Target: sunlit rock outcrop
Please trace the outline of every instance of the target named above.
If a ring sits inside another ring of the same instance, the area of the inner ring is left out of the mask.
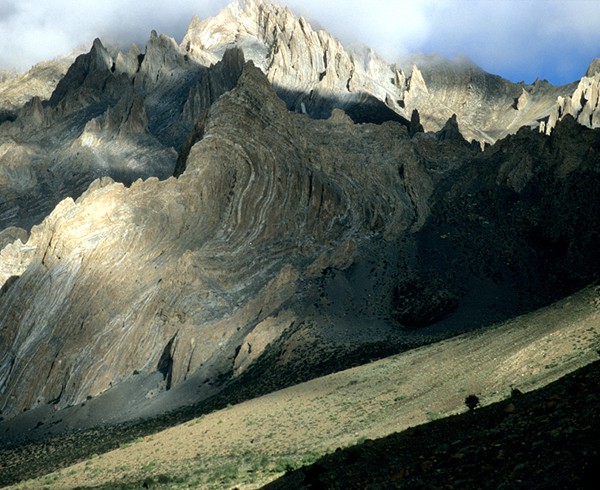
[[[76,202],[64,200],[41,226],[34,227],[26,247],[36,250],[25,271],[13,282],[0,299],[3,320],[0,381],[3,412],[8,415],[51,402],[60,408],[99,394],[131,376],[134,371],[146,374],[164,370],[164,390],[204,372],[207,379],[229,370],[244,338],[287,303],[293,305],[301,281],[339,264],[336,249],[348,250],[348,240],[360,241],[373,232],[394,238],[421,218],[406,189],[421,185],[410,181],[419,165],[404,127],[394,124],[359,127],[342,117],[315,123],[306,117],[289,113],[258,69],[247,65],[236,89],[219,100],[210,110],[203,138],[191,148],[184,174],[178,179],[137,181],[129,188],[106,181],[96,183]]]
[[[418,60],[404,69],[388,64],[371,51],[352,53],[331,36],[271,2],[237,1],[213,19],[193,20],[182,43],[153,31],[143,53],[135,46],[122,53],[95,40],[89,52],[78,57],[52,92],[16,105],[0,123],[0,411],[9,422],[25,410],[52,411],[115,394],[100,422],[133,419],[206,398],[237,378],[277,386],[507,318],[546,303],[598,279],[597,231],[600,227],[598,131],[578,124],[580,118],[596,121],[598,75],[589,71],[579,84],[556,88],[544,81],[515,84],[489,74],[466,61]],[[539,131],[540,122],[549,121],[558,96],[563,104],[549,135]]]
[[[554,87],[547,83],[517,84],[485,72],[468,60],[449,61],[434,57],[419,57],[391,65],[368,48],[359,53],[348,50],[327,32],[314,30],[304,18],[298,18],[289,10],[269,1],[237,0],[215,17],[203,20],[193,19],[181,44],[191,57],[204,65],[220,59],[224,50],[234,45],[240,47],[246,56],[264,71],[290,109],[317,117],[328,117],[333,107],[343,108],[356,122],[379,122],[392,119],[408,121],[414,109],[418,109],[425,131],[438,131],[452,115],[456,114],[464,136],[469,140],[490,143],[515,132],[522,126],[536,127],[553,109],[557,96],[567,96],[574,86]],[[522,99],[520,107],[516,111],[515,100],[522,96],[524,90],[528,95],[528,104]],[[366,103],[371,106],[370,110],[354,113],[352,108]]]
[[[342,109],[353,121],[381,123],[392,120],[409,126],[413,111],[417,109],[424,131],[438,132],[455,113],[461,133],[468,141],[491,143],[525,126],[550,128],[558,118],[557,97],[569,98],[576,86],[554,87],[540,80],[531,85],[515,84],[486,73],[469,62],[416,58],[404,68],[386,62],[371,50],[350,51],[328,33],[313,29],[308,21],[271,2],[239,0],[233,3],[214,18],[193,19],[181,44],[164,34],[152,33],[143,51],[134,45],[122,53],[96,39],[89,52],[79,56],[67,71],[61,61],[35,68],[22,82],[23,97],[15,96],[15,81],[8,80],[0,85],[0,92],[7,95],[6,113],[0,115],[0,156],[9,163],[0,172],[0,186],[17,175],[30,175],[26,188],[0,187],[0,227],[17,226],[27,229],[40,222],[63,197],[78,197],[95,178],[108,176],[127,185],[136,179],[157,176],[160,180],[172,175],[200,116],[215,100],[235,85],[245,58],[259,66],[289,109],[316,118],[329,118],[336,107]],[[594,122],[594,89],[582,87],[573,108],[582,103],[579,119]],[[47,88],[24,102],[33,82],[46,78],[54,89],[50,96]]]
[[[170,37],[153,35],[143,56],[134,45],[126,54],[111,55],[99,39],[95,41],[90,52],[79,56],[58,84],[49,101],[34,97],[17,111],[14,119],[0,126],[0,227],[13,226],[28,228],[42,220],[60,200],[67,196],[77,198],[96,177],[107,176],[127,184],[139,178],[154,176],[163,179],[173,174],[180,146],[186,139],[200,113],[205,110],[221,95],[233,87],[242,70],[244,58],[240,51],[232,50],[212,67],[202,67],[190,61]]]
[[[397,67],[389,65],[371,50],[361,54],[347,51],[340,42],[325,31],[315,31],[305,19],[297,17],[287,9],[271,3],[251,0],[234,2],[217,16],[202,21],[196,18],[191,23],[181,45],[191,57],[202,63],[220,58],[226,48],[235,45],[242,49],[247,59],[251,60],[266,73],[268,78],[291,109],[300,112],[306,112],[315,117],[328,117],[334,107],[342,108],[348,112],[359,103],[364,104],[366,97],[371,98],[370,102],[389,119],[399,119],[404,115],[398,103],[405,88],[405,76]],[[370,114],[361,118],[376,117]]]
[[[600,127],[600,63],[598,58],[590,65],[585,76],[580,80],[571,96],[558,97],[555,105],[546,122],[543,122],[539,129],[549,135],[557,122],[567,115],[573,116],[578,123],[591,128],[595,128]]]

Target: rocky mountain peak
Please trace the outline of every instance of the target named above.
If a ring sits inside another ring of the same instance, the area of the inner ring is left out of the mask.
[[[343,360],[399,337],[394,348],[407,348],[407,327],[428,326],[448,319],[439,332],[473,327],[535,306],[552,295],[597,277],[598,181],[598,132],[575,123],[576,119],[597,125],[599,72],[568,87],[514,84],[470,65],[443,62],[410,68],[410,77],[371,50],[351,52],[335,38],[273,3],[239,0],[212,19],[193,19],[181,44],[153,30],[143,54],[135,45],[125,54],[107,49],[99,39],[73,63],[48,101],[35,96],[0,125],[0,228],[16,227],[1,235],[0,268],[0,408],[8,420],[30,409],[53,411],[120,392],[127,414],[110,404],[114,419],[141,416],[138,410],[159,410],[214,394],[233,370],[240,376],[272,344],[268,353],[294,367],[321,365],[321,352]],[[550,137],[529,129],[548,116],[556,104],[558,128]],[[504,139],[482,152],[471,140],[493,142]],[[411,337],[417,344],[430,335]],[[488,291],[479,302],[481,285]],[[309,351],[316,357],[299,360]]]
[[[96,69],[109,68],[112,66],[112,59],[110,55],[99,38],[95,38],[93,42],[92,47],[89,54],[90,56],[90,70]]]
[[[600,126],[600,59],[596,58],[592,63],[588,69],[585,76],[578,82],[575,89],[570,95],[558,96],[555,104],[546,121],[540,125],[540,131],[550,134],[560,120],[568,115],[573,117],[580,124],[592,128],[596,128]]]
[[[411,73],[407,81],[407,89],[413,97],[423,96],[427,96],[429,93],[423,75],[421,71],[416,65],[412,65]]]
[[[181,45],[191,58],[201,64],[212,64],[221,57],[228,47],[237,46],[243,51],[246,59],[251,60],[264,72],[290,110],[306,113],[317,118],[327,118],[335,107],[349,112],[366,97],[376,107],[368,120],[408,119],[403,112],[399,102],[403,97],[405,77],[401,70],[388,64],[370,49],[360,53],[347,51],[339,41],[326,32],[314,30],[304,18],[295,16],[290,10],[271,2],[249,1],[239,1],[232,4],[215,17],[203,20],[193,19]]]
[[[186,62],[185,55],[177,44],[174,39],[164,34],[159,35],[156,31],[152,31],[151,36],[146,45],[143,57],[138,57],[141,61],[139,68],[139,72],[135,79],[135,83],[140,90],[147,91],[151,90],[151,87],[161,83],[164,78],[169,78],[182,73],[185,69]]]
[[[587,70],[585,74],[586,77],[592,77],[598,73],[600,72],[600,58],[595,58],[590,65]]]
[[[143,55],[136,44],[132,44],[130,48],[126,53],[118,52],[115,58],[115,71],[119,73],[125,73],[128,77],[133,78],[139,69],[142,58],[143,60]]]
[[[460,58],[451,61],[436,57],[414,57],[415,63],[408,65],[409,77],[398,66],[388,63],[369,48],[358,52],[346,49],[338,40],[326,32],[313,29],[309,22],[274,2],[254,0],[240,0],[232,3],[215,17],[202,20],[193,18],[181,46],[195,62],[206,66],[216,63],[228,48],[236,46],[243,50],[245,56],[264,72],[290,110],[306,113],[317,118],[329,117],[335,107],[350,113],[359,100],[369,96],[378,116],[354,120],[360,122],[372,122],[400,118],[408,122],[414,109],[418,110],[425,130],[434,132],[442,129],[449,118],[455,113],[465,139],[489,143],[515,132],[523,125],[536,126],[550,114],[558,96],[570,96],[571,87],[535,86],[522,99],[523,86],[487,73],[468,59]]]
[[[113,67],[113,62],[112,58],[100,40],[96,38],[93,43],[92,47],[88,53],[78,56],[65,75],[58,84],[49,101],[50,105],[54,107],[65,98],[68,93],[81,86],[85,83],[91,87],[100,88],[104,79],[111,71]]]
[[[218,58],[226,46],[247,41],[258,41],[267,42],[269,23],[285,24],[285,16],[289,11],[269,2],[254,0],[239,0],[230,4],[214,17],[202,20],[197,17],[193,18],[181,43],[192,56],[202,56],[203,51],[213,52]]]
[[[466,142],[460,131],[458,122],[456,114],[453,114],[448,120],[437,136],[439,140],[446,140],[455,141]]]

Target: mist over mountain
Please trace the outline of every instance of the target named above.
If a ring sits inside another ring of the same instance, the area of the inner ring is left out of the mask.
[[[466,56],[489,72],[501,75],[514,82],[532,83],[538,77],[559,85],[577,80],[596,55],[600,37],[600,5],[593,0],[544,0],[543,10],[536,1],[523,0],[516,9],[513,0],[497,0],[493,2],[464,2],[457,0],[388,1],[384,0],[334,0],[325,3],[313,0],[286,0],[283,4],[308,20],[313,26],[331,33],[348,47],[359,50],[366,46],[375,50],[389,62],[398,62],[414,53],[437,53],[444,57]],[[124,49],[133,42],[143,47],[152,28],[180,41],[193,14],[203,18],[214,16],[228,4],[227,0],[205,0],[194,2],[175,0],[168,3],[152,0],[142,3],[131,0],[92,2],[79,2],[72,0],[4,0],[0,10],[0,70],[26,70],[35,64],[67,53],[80,46],[90,46],[94,38],[100,37],[105,44],[114,44]]]
[[[404,65],[388,63],[372,50],[350,51],[336,38],[276,3],[247,0],[232,3],[213,18],[192,18],[181,42],[153,30],[145,46],[121,51],[97,38],[85,53],[48,62],[0,83],[0,430],[10,442],[154,417],[213,397],[233,385],[264,392],[480,328],[546,306],[598,280],[600,259],[596,253],[600,213],[600,66],[595,59],[579,81],[558,87],[539,79],[531,84],[511,82],[466,61],[416,56]]]

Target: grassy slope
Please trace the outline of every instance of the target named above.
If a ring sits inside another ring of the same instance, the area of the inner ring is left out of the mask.
[[[530,490],[569,489],[596,490],[600,477],[600,361],[596,361],[544,387],[525,394],[516,393],[510,398],[471,412],[448,417],[376,440],[372,440],[326,455],[313,464],[292,471],[266,486],[265,490],[277,490],[321,488],[330,490],[365,489],[457,489]]]
[[[308,382],[221,410],[153,435],[47,476],[19,484],[15,488],[64,488],[104,486],[110,488],[126,487],[150,480],[160,481],[165,488],[253,488],[274,478],[287,468],[311,462],[323,454],[367,438],[374,439],[465,410],[464,399],[470,393],[478,394],[484,406],[506,398],[512,385],[524,392],[541,387],[580,367],[597,359],[600,342],[600,287],[590,288],[544,309],[522,316],[498,326],[452,339]]]

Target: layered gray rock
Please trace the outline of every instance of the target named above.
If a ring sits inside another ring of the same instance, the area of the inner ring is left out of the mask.
[[[182,43],[153,32],[143,54],[134,46],[122,54],[95,41],[90,51],[75,60],[50,97],[33,97],[0,126],[0,408],[9,420],[26,410],[63,409],[92,397],[112,400],[102,422],[134,418],[202,399],[232,380],[281,374],[283,382],[317,373],[316,369],[346,367],[351,360],[429,341],[525,311],[596,279],[600,268],[595,252],[600,213],[598,198],[598,131],[580,126],[565,108],[594,122],[594,74],[578,86],[554,87],[542,80],[530,85],[514,84],[465,63],[435,62],[402,70],[369,51],[359,54],[346,51],[338,41],[274,4],[251,0],[234,3],[214,19],[193,20]],[[549,116],[559,95],[565,103],[549,137],[536,129]],[[482,152],[478,142],[492,142],[504,138]],[[121,388],[129,397],[118,401]]]
[[[276,318],[285,304],[291,305],[301,282],[320,275],[323,268],[339,266],[351,260],[349,244],[375,232],[394,238],[420,218],[406,189],[412,187],[410,167],[418,166],[405,129],[394,124],[361,128],[344,119],[316,123],[287,111],[259,70],[249,65],[234,91],[224,96],[211,108],[202,139],[191,148],[183,176],[161,182],[153,178],[129,187],[104,181],[92,186],[77,202],[67,199],[39,226],[33,228],[27,246],[35,249],[25,270],[0,299],[3,320],[0,386],[3,411],[8,416],[52,402],[61,408],[100,394],[130,377],[135,370],[145,375],[165,369],[164,389],[177,386],[193,375],[211,377],[229,370],[236,350],[260,323],[271,317]],[[398,168],[406,166],[403,180]]]
[[[589,194],[597,183],[592,171],[599,162],[583,150],[596,144],[599,134],[564,120],[549,137],[526,129],[482,154],[461,137],[454,117],[440,137],[419,132],[411,138],[403,124],[356,125],[339,110],[328,120],[316,121],[287,110],[260,70],[247,63],[234,90],[221,96],[208,111],[178,179],[136,181],[130,188],[106,179],[97,182],[76,201],[65,199],[41,225],[33,228],[28,243],[10,245],[2,251],[7,277],[0,299],[1,334],[0,401],[5,418],[49,405],[61,409],[109,393],[128,382],[139,388],[126,402],[139,410],[154,400],[167,400],[170,407],[200,399],[231,377],[239,377],[254,366],[272,343],[278,353],[277,369],[293,369],[319,362],[320,355],[383,339],[395,329],[426,325],[448,318],[449,324],[491,320],[490,311],[503,314],[530,307],[550,292],[574,287],[597,274],[600,264],[590,262],[594,230],[599,224],[598,197]],[[573,197],[565,209],[566,193],[573,189],[586,201],[586,213]],[[115,405],[110,417],[118,419],[123,408]],[[490,289],[492,300],[481,298],[481,289]],[[311,345],[312,357],[307,357],[302,345]]]
[[[0,171],[0,225],[28,228],[41,221],[64,196],[78,197],[95,177],[108,176],[125,184],[154,175],[162,179],[176,172],[177,161],[202,113],[221,95],[234,86],[245,58],[253,60],[264,72],[289,109],[318,118],[328,118],[336,107],[344,110],[354,121],[381,123],[392,119],[410,127],[410,119],[415,109],[425,131],[440,131],[454,113],[462,135],[468,140],[491,143],[525,125],[548,131],[563,114],[574,112],[577,119],[593,128],[597,123],[593,77],[585,78],[575,94],[575,86],[554,87],[541,80],[529,86],[512,83],[486,73],[469,63],[418,58],[405,70],[387,63],[371,51],[351,52],[326,32],[314,30],[306,20],[271,2],[236,1],[213,19],[193,19],[181,44],[165,35],[152,33],[143,53],[135,46],[122,53],[95,40],[89,53],[79,56],[58,83],[56,79],[63,62],[37,67],[26,78],[20,78],[24,93],[15,99],[15,81],[7,81],[0,87],[11,101],[0,129],[0,157],[4,163]],[[50,69],[55,88],[48,101],[48,87],[24,103],[34,80],[41,80]]]
[[[234,86],[241,72],[244,59],[240,51],[233,50],[213,67],[202,67],[189,60],[172,39],[163,36],[153,35],[143,56],[134,45],[127,53],[113,54],[97,39],[89,52],[79,56],[59,83],[48,101],[35,96],[16,111],[14,118],[0,125],[0,227],[17,226],[28,229],[43,219],[62,198],[79,196],[94,179],[106,175],[127,185],[139,178],[154,176],[164,179],[173,174],[179,149],[193,128],[198,114],[209,107],[219,96]]]

